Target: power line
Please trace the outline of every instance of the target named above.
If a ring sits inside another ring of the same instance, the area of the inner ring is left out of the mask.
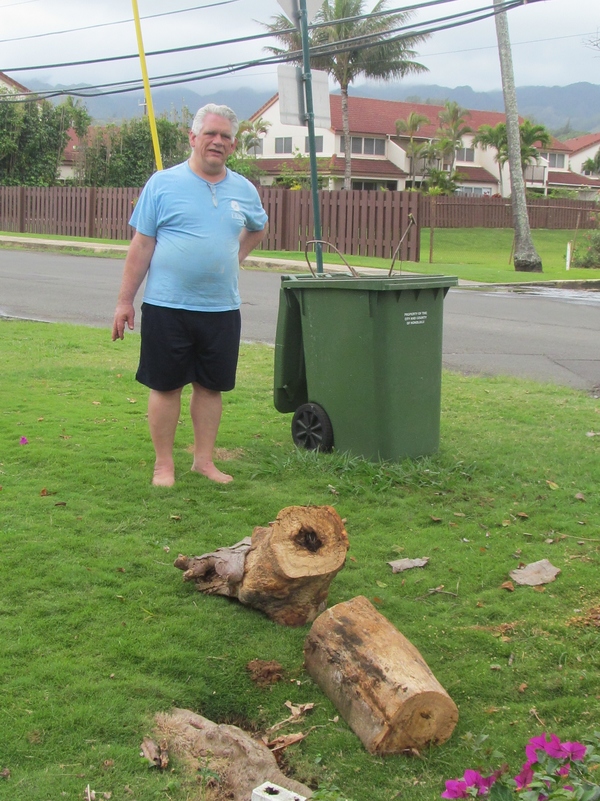
[[[205,48],[230,44],[236,44],[275,36],[287,33],[293,33],[296,29],[290,28],[282,31],[264,33],[216,42],[206,43],[154,51],[150,51],[145,54],[147,58],[160,55],[170,55],[175,53],[188,52]],[[0,68],[1,72],[8,73],[88,65],[135,59],[139,58],[139,53],[125,55],[60,63],[31,66]],[[495,13],[525,4],[527,0],[506,0],[500,7],[493,6],[487,8],[493,8]],[[366,14],[360,16],[324,23],[309,27],[323,27],[343,24],[349,21],[354,21],[367,18],[372,15]],[[408,8],[412,9],[429,7],[444,2],[455,2],[455,0],[429,0],[427,2]],[[392,14],[402,12],[404,9],[397,8],[384,13]],[[476,12],[471,11],[461,12],[462,16]],[[528,0],[531,2],[538,2],[539,0]]]
[[[13,37],[5,39],[0,39],[0,43],[21,41],[71,33],[72,33],[134,22],[133,18],[129,18],[124,20],[119,20],[112,22],[102,23],[81,27],[19,37]],[[150,15],[139,17],[143,20],[158,18],[203,9],[239,2],[239,0],[220,0],[206,5],[197,6]],[[27,2],[36,2],[39,0],[24,0]],[[20,5],[19,2],[13,5]]]
[[[427,36],[433,33],[461,26],[492,17],[497,13],[521,6],[526,0],[507,0],[499,10],[496,6],[488,6],[439,18],[423,23],[402,26],[391,31],[395,36],[385,35],[384,42],[391,43],[418,36]],[[203,69],[153,77],[150,82],[153,88],[176,85],[230,74],[254,67],[296,61],[301,57],[301,51],[285,51],[269,57]],[[82,98],[114,95],[140,90],[142,85],[139,79],[134,80],[61,90],[49,90],[26,99],[25,102],[34,102],[42,95],[47,98],[69,95]],[[381,41],[381,33],[374,43],[373,35],[356,37],[335,43],[311,48],[310,53],[311,57],[322,55],[337,55],[350,50],[368,49]],[[0,102],[23,102],[23,98],[15,100],[8,95],[0,98]],[[430,26],[416,32],[413,29],[421,25]],[[112,91],[103,91],[93,92],[92,89],[109,89]],[[202,46],[215,46],[215,42]],[[539,2],[543,0],[527,0],[530,2]]]

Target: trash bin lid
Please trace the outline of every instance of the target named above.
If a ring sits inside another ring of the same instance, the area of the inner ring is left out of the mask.
[[[373,275],[354,277],[343,274],[338,275],[326,274],[315,276],[309,274],[291,275],[282,275],[282,289],[305,289],[334,288],[360,290],[390,291],[411,290],[447,288],[458,284],[457,276],[433,275],[395,275],[389,276],[382,271],[382,276]]]

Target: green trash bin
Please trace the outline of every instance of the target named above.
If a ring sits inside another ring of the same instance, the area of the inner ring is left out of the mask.
[[[292,436],[297,445],[315,450],[349,452],[373,460],[397,460],[434,453],[439,447],[441,387],[443,302],[449,287],[458,284],[456,276],[364,276],[322,275],[282,276],[275,348],[274,403],[277,410],[284,413],[293,412]]]

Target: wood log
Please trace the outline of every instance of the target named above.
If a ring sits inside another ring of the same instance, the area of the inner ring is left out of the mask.
[[[262,611],[278,623],[290,626],[299,626],[312,621],[326,608],[328,592],[331,581],[344,565],[348,544],[344,523],[334,508],[327,506],[292,506],[280,511],[275,521],[267,527],[256,527],[251,536],[227,548],[220,548],[214,552],[191,558],[181,555],[175,560],[174,566],[184,571],[183,581],[194,581],[198,590],[206,594],[219,594],[237,598],[242,603]]]
[[[457,707],[436,679],[419,652],[365,597],[359,596],[347,602],[337,604],[319,616],[313,624],[304,646],[305,663],[310,675],[337,707],[343,717],[370,753],[382,754],[398,753],[444,742],[450,737],[458,719]]]

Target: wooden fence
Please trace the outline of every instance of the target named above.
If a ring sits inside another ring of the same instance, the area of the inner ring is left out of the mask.
[[[407,229],[410,214],[418,223],[407,232],[397,257],[404,261],[419,261],[419,230],[432,224],[437,228],[472,227],[512,228],[512,212],[509,200],[500,198],[430,197],[411,192],[353,191],[323,191],[319,193],[321,204],[322,238],[344,254],[391,258]],[[132,238],[132,230],[127,223],[140,188],[28,187],[0,187],[0,231],[125,240]],[[259,187],[259,193],[270,220],[268,235],[263,245],[265,250],[304,251],[308,240],[314,237],[311,193],[307,190],[294,191],[273,187]],[[561,229],[598,228],[600,206],[592,201],[542,199],[528,202],[531,227]]]
[[[496,228],[512,228],[512,209],[510,199],[493,197],[421,196],[420,200],[419,221],[420,227],[429,227],[433,224],[437,228],[471,228],[475,227]],[[598,228],[598,216],[600,205],[592,201],[540,198],[526,201],[531,228],[558,229],[574,230],[578,228]]]

